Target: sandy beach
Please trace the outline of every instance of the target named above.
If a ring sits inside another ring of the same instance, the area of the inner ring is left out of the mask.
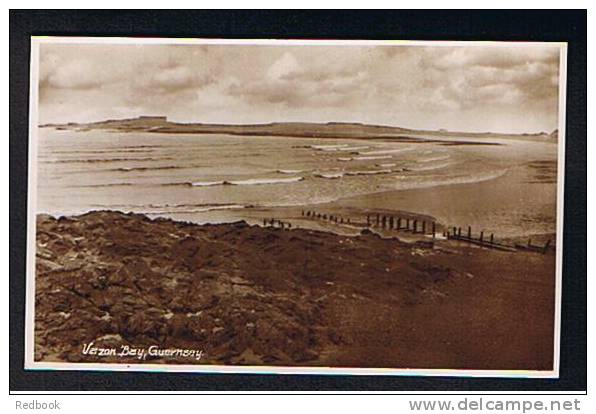
[[[402,242],[398,237],[382,238],[368,230],[354,237],[305,229],[266,228],[241,222],[216,225],[199,225],[158,218],[153,220],[141,215],[105,211],[58,219],[40,214],[37,221],[37,253],[35,355],[37,361],[161,363],[409,368],[512,369],[545,370],[553,368],[554,254],[496,251],[451,240],[435,241],[434,245]],[[83,345],[93,343],[97,348],[122,346],[201,349],[204,353],[201,359],[154,357],[103,357],[82,353]]]
[[[530,163],[511,169],[497,178],[476,182],[394,191],[389,191],[344,198],[329,203],[313,204],[296,207],[254,208],[227,211],[219,211],[204,215],[206,219],[215,222],[242,219],[252,224],[261,224],[263,219],[275,219],[290,223],[295,227],[333,232],[344,235],[354,235],[359,233],[363,226],[323,222],[302,217],[302,212],[309,211],[335,215],[361,224],[366,222],[366,216],[378,213],[385,215],[438,223],[437,231],[454,227],[466,227],[471,226],[475,234],[481,231],[511,243],[525,241],[529,238],[543,242],[549,239],[555,240],[556,220],[556,188],[551,181],[556,179],[556,164],[550,161],[541,161],[546,167],[536,168],[536,164]],[[184,220],[193,220],[193,215],[179,214],[172,217]],[[400,237],[408,236],[401,233]]]

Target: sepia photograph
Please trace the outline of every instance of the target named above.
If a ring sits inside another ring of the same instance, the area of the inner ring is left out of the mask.
[[[559,359],[565,129],[566,42],[269,40],[58,37],[31,38],[27,279],[25,368],[42,369],[211,372],[558,377]]]

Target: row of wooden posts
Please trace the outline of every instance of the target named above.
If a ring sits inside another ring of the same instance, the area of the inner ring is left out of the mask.
[[[302,210],[302,216],[309,218],[326,220],[334,222],[340,224],[352,224],[352,223],[350,218],[344,219],[343,217],[335,215],[323,213],[323,214],[312,211],[306,211]]]
[[[374,215],[367,215],[367,226],[370,227],[374,226],[390,230],[405,231],[409,231],[413,233],[426,234],[431,234],[434,238],[436,234],[436,224],[433,220],[428,227],[427,225],[427,221],[423,220],[413,219],[382,215],[378,213]],[[428,229],[431,233],[426,233]]]
[[[549,238],[544,245],[533,245],[530,238],[527,244],[516,244],[513,246],[496,241],[492,232],[488,237],[485,237],[484,231],[481,231],[477,237],[473,237],[471,226],[468,226],[466,233],[462,234],[462,227],[453,227],[452,230],[446,230],[445,237],[449,239],[464,241],[486,247],[507,251],[525,250],[539,253],[546,254],[552,241]]]
[[[537,245],[532,244],[532,243],[531,239],[528,239],[527,245],[517,244],[514,246],[518,249],[525,250],[542,253],[542,254],[546,254],[551,244],[551,239],[548,239],[544,245],[543,246]]]
[[[366,227],[376,227],[388,230],[407,231],[420,234],[429,234],[435,237],[436,233],[436,225],[435,221],[429,222],[422,220],[390,216],[378,214],[373,215],[369,214],[366,219]],[[302,217],[326,220],[341,224],[352,224],[351,219],[344,219],[343,217],[335,215],[315,212],[310,210],[306,211],[302,210]]]
[[[512,247],[496,241],[493,232],[486,238],[484,231],[480,231],[479,235],[476,237],[473,236],[471,226],[468,226],[466,233],[462,234],[462,227],[454,227],[451,229],[447,229],[444,234],[447,239],[450,239],[468,242],[474,244],[495,249],[509,251],[514,251],[516,250]]]
[[[329,221],[337,224],[360,225],[368,227],[376,227],[388,230],[407,231],[416,234],[429,234],[436,238],[437,225],[434,221],[428,222],[424,220],[397,217],[378,214],[368,214],[366,218],[366,223],[360,223],[354,222],[349,218],[345,218],[341,216],[307,210],[302,210],[302,217]],[[525,250],[544,254],[548,252],[551,242],[550,238],[543,246],[532,244],[531,239],[525,244],[515,244],[515,246],[508,245],[498,241],[495,238],[494,233],[486,234],[481,230],[477,236],[473,235],[471,226],[468,226],[464,233],[461,227],[444,228],[442,236],[449,240],[455,240],[467,242],[489,248],[506,251]],[[291,229],[293,224],[272,218],[270,219],[263,219],[263,227],[275,227],[283,229]]]
[[[289,222],[285,222],[274,218],[268,219],[264,218],[266,219],[263,219],[263,226],[266,227],[270,226],[271,227],[278,227],[282,229],[291,229],[293,225]]]

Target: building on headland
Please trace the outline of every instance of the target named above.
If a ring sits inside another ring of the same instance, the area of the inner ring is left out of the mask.
[[[167,122],[167,116],[150,116],[142,115],[137,118],[139,120],[151,122]]]
[[[155,116],[141,115],[134,119],[130,120],[134,123],[143,125],[147,127],[151,127],[162,126],[168,122],[167,116]]]

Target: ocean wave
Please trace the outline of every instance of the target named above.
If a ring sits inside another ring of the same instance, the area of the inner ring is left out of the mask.
[[[76,154],[84,156],[88,154],[110,154],[133,153],[150,153],[153,151],[150,149],[136,148],[116,148],[112,149],[104,149],[94,150],[90,149],[82,150],[52,150],[43,155],[50,156],[56,154],[69,154],[73,155]]]
[[[359,151],[364,150],[370,148],[370,146],[355,146],[351,147],[343,147],[338,150],[342,151]]]
[[[446,163],[444,163],[431,165],[416,167],[409,167],[410,172],[411,171],[429,171],[446,168],[447,167],[451,165],[453,165],[453,163],[449,162]]]
[[[208,205],[198,206],[195,208],[182,208],[166,209],[154,211],[146,211],[143,213],[149,215],[172,214],[178,214],[199,213],[220,210],[229,210],[244,209],[249,207],[249,206],[238,204],[222,204],[220,205]]]
[[[202,181],[204,182],[199,182],[185,183],[183,184],[188,184],[191,186],[202,187],[220,185],[224,185],[225,181]]]
[[[278,184],[293,183],[298,182],[304,180],[304,177],[291,177],[287,178],[260,178],[241,180],[232,180],[212,181],[194,182],[187,184],[194,187],[196,186],[200,187],[222,185],[259,185]]]
[[[125,167],[103,170],[106,171],[112,171],[127,172],[140,171],[163,170],[167,170],[178,169],[187,168],[191,168],[193,167],[173,166],[158,166],[154,167]]]
[[[355,157],[352,159],[357,160],[375,160],[386,159],[390,159],[393,157],[390,155],[385,155],[387,156],[381,155],[377,156],[363,156]]]
[[[290,177],[288,178],[275,178],[271,179],[267,178],[258,179],[260,178],[252,179],[241,180],[231,181],[225,181],[231,185],[252,185],[275,184],[279,184],[299,182],[304,180],[304,177]]]
[[[450,155],[445,155],[441,156],[431,157],[420,159],[418,159],[417,162],[422,163],[424,163],[436,161],[441,161],[446,160],[451,158]]]
[[[336,151],[340,149],[341,148],[348,147],[348,144],[335,144],[331,145],[312,145],[309,147],[316,150],[325,151]]]
[[[378,170],[370,170],[350,171],[346,172],[345,174],[350,176],[363,175],[371,175],[384,174],[388,174],[394,172],[390,169],[382,169]]]
[[[137,149],[139,148],[144,149],[163,148],[168,148],[168,146],[160,145],[131,145],[129,146],[124,146],[119,148],[124,149]]]
[[[314,176],[316,177],[330,179],[338,179],[343,177],[345,173],[341,172],[331,172],[329,173],[315,173]]]
[[[242,209],[254,207],[253,205],[249,205],[226,203],[213,203],[191,204],[149,204],[145,205],[117,204],[108,205],[100,204],[95,204],[91,205],[92,208],[107,209],[115,209],[127,212],[129,211],[152,215],[174,213],[191,213],[206,212],[216,210],[221,210]]]
[[[344,162],[352,161],[354,159],[351,157],[340,157],[336,159],[339,161]]]
[[[282,174],[295,174],[303,172],[305,170],[291,169],[279,169],[275,172]]]
[[[415,148],[413,147],[406,147],[408,148],[392,149],[383,149],[368,151],[358,153],[361,155],[375,155],[390,154],[394,154],[409,151]]]
[[[398,164],[394,163],[380,163],[375,165],[382,168],[389,168],[394,167]]]
[[[128,182],[123,182],[121,183],[114,183],[96,184],[76,185],[75,185],[71,187],[78,188],[95,188],[114,187],[132,186],[135,185],[143,185],[141,184],[136,184]]]
[[[107,168],[82,169],[75,169],[61,170],[58,174],[69,174],[92,173],[120,172],[126,173],[131,172],[157,171],[166,170],[191,169],[205,167],[202,165],[180,165],[178,166],[169,165],[165,166],[141,167],[129,167]]]
[[[172,157],[139,157],[137,158],[114,158],[92,159],[73,159],[51,160],[42,160],[43,163],[56,164],[81,163],[99,163],[122,162],[142,162],[151,161],[172,160],[176,159]]]
[[[506,169],[493,171],[473,175],[442,178],[437,175],[438,179],[413,182],[408,183],[401,181],[398,189],[402,190],[405,189],[429,188],[442,186],[462,184],[470,184],[493,180],[503,176],[510,170]]]

